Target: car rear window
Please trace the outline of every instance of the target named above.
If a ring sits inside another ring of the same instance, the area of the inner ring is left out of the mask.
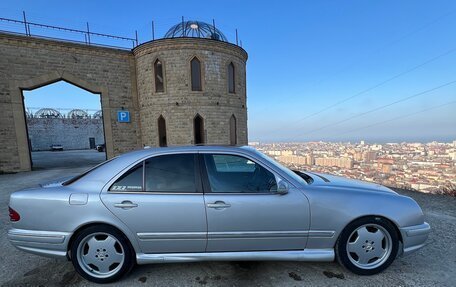
[[[112,158],[112,159],[107,160],[93,167],[78,175],[62,183],[63,186],[66,186],[71,184],[77,181],[82,178],[86,175],[90,173],[96,169],[110,162],[116,158]]]
[[[111,191],[121,191],[119,192],[128,191],[143,191],[143,161],[126,172],[119,178],[116,181],[109,189]]]

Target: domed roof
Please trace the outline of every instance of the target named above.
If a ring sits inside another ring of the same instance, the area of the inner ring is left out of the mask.
[[[35,117],[40,118],[63,118],[63,117],[60,112],[54,109],[50,108],[41,108],[43,109],[39,109],[35,114]]]
[[[214,26],[204,22],[198,21],[186,21],[177,24],[170,28],[166,34],[165,34],[164,38],[190,37],[199,38],[205,38],[223,41],[228,42],[227,38],[223,34],[223,33]]]
[[[102,119],[102,110],[98,110],[98,111],[94,113],[92,117],[95,119]]]
[[[86,111],[79,109],[72,109],[68,114],[68,118],[78,119],[87,118],[88,118],[88,113]]]

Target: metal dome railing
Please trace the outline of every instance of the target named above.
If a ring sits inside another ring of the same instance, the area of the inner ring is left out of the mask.
[[[68,118],[79,119],[85,118],[89,118],[89,116],[87,112],[83,110],[79,109],[72,109],[68,114]]]
[[[195,38],[204,38],[228,42],[228,40],[223,33],[214,26],[204,22],[198,21],[183,21],[171,27],[165,35],[164,38],[192,37]]]
[[[63,118],[62,114],[58,111],[54,109],[50,108],[42,108],[35,113],[35,117],[38,118]]]
[[[97,119],[102,119],[102,110],[100,110],[96,112],[92,115],[92,118]]]

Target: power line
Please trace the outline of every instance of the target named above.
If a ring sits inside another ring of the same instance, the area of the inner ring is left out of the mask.
[[[318,111],[299,119],[295,121],[290,124],[287,124],[287,128],[296,124],[304,120],[315,116],[333,108],[354,98],[358,97],[371,91],[392,81],[402,76],[412,72],[430,63],[435,61],[456,51],[456,48],[453,48],[445,52],[427,60],[411,68],[406,70],[378,83],[353,95],[341,100]],[[283,129],[283,127],[273,130],[275,131]]]
[[[436,109],[446,106],[454,104],[456,104],[456,101],[452,101],[447,103],[435,106],[425,109],[412,113],[405,115],[400,116],[387,120],[379,122],[369,125],[354,129],[342,133],[340,134],[345,134],[364,129],[383,124],[412,116],[425,112]]]
[[[449,11],[426,23],[414,30],[403,35],[397,39],[389,42],[381,47],[372,51],[373,53],[377,53],[379,51],[384,51],[387,47],[398,43],[411,36],[412,35],[417,33],[423,30],[429,26],[431,26],[452,14],[456,11],[456,8]],[[305,119],[312,117],[333,107],[338,105],[340,103],[337,103],[333,106],[329,106],[318,112],[305,117],[292,123],[291,126]],[[348,65],[343,68],[328,78],[331,78],[338,73],[348,70],[348,68],[355,66],[362,61],[357,61],[356,63]],[[285,127],[284,125],[283,127],[273,130],[273,132],[280,130]],[[318,82],[320,84],[328,79],[327,78]],[[371,91],[368,88],[368,91],[361,91],[360,93]],[[290,127],[290,125],[285,126]]]
[[[424,24],[413,30],[407,33],[396,39],[391,41],[380,47],[371,51],[372,54],[376,54],[379,52],[383,52],[389,46],[391,46],[401,42],[405,39],[406,39],[430,26],[431,26],[454,13],[456,9],[453,9]],[[361,62],[363,62],[360,60],[356,62],[346,66],[342,68],[338,71],[334,73],[330,76],[318,82],[317,84],[319,84],[323,83],[334,76],[343,72],[349,69],[350,68],[355,66]]]
[[[434,91],[439,89],[450,85],[456,83],[456,79],[452,81],[448,82],[433,88],[420,92],[404,98],[400,99],[379,107],[370,110],[350,117],[346,118],[335,123],[329,124],[316,129],[314,129],[305,133],[301,134],[302,135],[310,134],[320,130],[340,124],[348,121],[368,114],[374,112],[381,110],[394,105],[411,99]]]

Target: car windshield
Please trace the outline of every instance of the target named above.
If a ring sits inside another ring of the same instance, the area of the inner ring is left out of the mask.
[[[273,164],[279,168],[289,176],[298,182],[306,185],[310,183],[311,182],[308,182],[303,178],[291,170],[281,164],[272,158],[256,150],[255,151],[260,157],[269,162]]]
[[[114,157],[114,158],[107,160],[93,167],[78,175],[62,183],[63,186],[66,186],[71,184],[75,182],[91,172],[100,167],[111,161],[117,157]]]

